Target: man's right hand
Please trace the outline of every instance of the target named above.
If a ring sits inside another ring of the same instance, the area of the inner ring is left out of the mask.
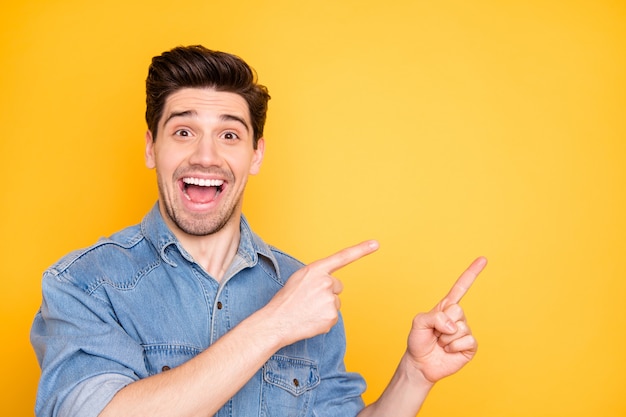
[[[272,299],[266,307],[277,320],[279,332],[285,346],[304,339],[328,332],[338,322],[338,311],[340,307],[339,295],[343,288],[342,282],[332,276],[334,272],[351,263],[377,250],[379,246],[378,242],[374,240],[369,240],[342,250],[334,254],[305,266],[293,274],[288,280],[286,284]]]

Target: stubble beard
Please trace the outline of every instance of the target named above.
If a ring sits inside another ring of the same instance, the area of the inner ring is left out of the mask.
[[[235,216],[237,209],[241,206],[242,195],[238,196],[234,204],[221,206],[216,213],[208,214],[201,214],[185,213],[185,209],[177,207],[174,199],[167,200],[164,186],[159,179],[158,184],[160,197],[160,204],[163,204],[166,213],[169,218],[177,228],[189,235],[196,236],[207,236],[218,232],[224,228]],[[228,203],[224,200],[223,203]]]
[[[206,236],[211,235],[220,231],[234,218],[236,205],[226,210],[222,210],[214,215],[209,216],[205,215],[187,215],[180,210],[176,210],[170,204],[166,204],[165,208],[168,215],[175,225],[186,234],[197,236]]]

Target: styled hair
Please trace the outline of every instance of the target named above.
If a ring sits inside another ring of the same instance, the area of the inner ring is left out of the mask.
[[[256,74],[252,68],[240,58],[234,55],[222,52],[210,50],[200,45],[177,47],[154,57],[149,68],[146,84],[146,121],[155,141],[158,130],[158,124],[162,116],[166,99],[173,93],[183,88],[212,88],[218,91],[235,93],[244,98],[248,105],[253,131],[253,145],[256,150],[258,141],[262,137],[266,118],[268,103],[270,97],[266,87],[257,83]]]

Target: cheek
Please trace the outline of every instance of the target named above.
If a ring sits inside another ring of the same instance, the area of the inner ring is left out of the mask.
[[[172,176],[174,172],[176,169],[176,165],[172,163],[171,159],[167,159],[159,160],[157,159],[156,169],[158,173],[162,176],[164,176],[168,177]]]
[[[235,178],[247,177],[248,173],[251,168],[250,159],[250,155],[239,152],[240,153],[222,154],[223,158],[222,160],[225,168],[229,170]]]
[[[175,171],[177,167],[181,165],[184,160],[185,156],[180,152],[176,149],[172,147],[162,147],[153,152],[153,158],[154,164],[156,169],[163,174],[170,175]]]

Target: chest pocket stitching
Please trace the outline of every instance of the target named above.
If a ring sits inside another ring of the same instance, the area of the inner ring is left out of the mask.
[[[298,396],[316,387],[320,382],[319,372],[316,364],[312,361],[299,358],[294,358],[281,355],[273,355],[263,367],[263,379],[268,383],[279,387],[289,392],[295,396]]]
[[[162,371],[165,365],[168,369],[181,365],[199,354],[202,350],[194,346],[172,343],[168,344],[148,344],[142,345],[144,352],[144,362],[149,375],[153,375]]]

